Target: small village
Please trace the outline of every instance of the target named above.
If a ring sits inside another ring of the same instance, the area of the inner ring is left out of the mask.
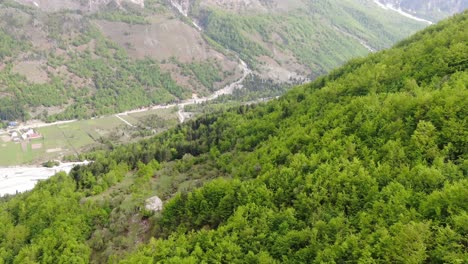
[[[16,142],[21,142],[28,141],[36,139],[41,139],[42,135],[38,132],[32,128],[21,128],[21,129],[17,127],[19,125],[15,122],[10,122],[7,129],[9,137],[9,141]]]

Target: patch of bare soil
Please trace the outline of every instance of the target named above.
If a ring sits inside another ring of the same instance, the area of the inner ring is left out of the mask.
[[[46,83],[50,81],[49,77],[47,73],[44,69],[46,66],[46,62],[44,61],[22,61],[18,63],[12,68],[13,72],[24,76],[29,82],[38,84],[42,84]]]
[[[230,72],[234,73],[221,82],[215,84],[215,88],[222,88],[228,83],[232,82],[239,78],[243,74],[237,68],[239,62],[226,56],[210,47],[203,38],[200,32],[194,27],[176,19],[169,14],[161,14],[150,17],[151,24],[147,25],[132,25],[120,22],[113,22],[101,20],[92,21],[101,29],[105,36],[125,48],[131,57],[139,59],[149,57],[159,61],[167,61],[172,57],[183,63],[189,63],[193,61],[205,61],[211,59],[216,59],[220,64],[222,72]],[[204,87],[192,76],[184,76],[178,66],[171,63],[165,63],[160,66],[164,72],[169,72],[174,80],[180,85],[193,91],[203,94],[210,92]]]
[[[298,79],[302,78],[306,78],[307,74],[310,70],[305,66],[299,63],[296,58],[292,55],[286,54],[281,51],[277,49],[273,49],[273,57],[263,56],[259,57],[258,59],[261,65],[257,72],[262,78],[276,80],[280,82],[286,82],[290,80],[290,78]]]
[[[64,111],[66,107],[67,106],[53,106],[49,107],[41,106],[37,106],[39,107],[34,107],[30,112],[30,114],[32,117],[39,118],[38,116],[40,116],[43,112],[47,112],[49,116],[50,115],[53,115],[58,114]]]
[[[130,55],[135,58],[141,58],[149,57],[158,60],[163,60],[168,59],[173,56],[177,57],[180,62],[190,62],[194,60],[205,60],[215,57],[223,56],[209,46],[202,37],[201,33],[191,26],[179,20],[170,18],[166,15],[160,15],[153,24],[145,25],[131,25],[120,22],[114,22],[99,20],[95,22],[105,35],[125,48]]]

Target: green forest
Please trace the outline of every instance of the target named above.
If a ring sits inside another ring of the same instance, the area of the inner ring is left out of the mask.
[[[127,145],[112,145],[83,154],[78,158],[94,160],[90,165],[74,168],[69,175],[62,173],[40,183],[30,192],[2,198],[0,202],[0,263],[466,263],[468,256],[468,89],[468,11],[430,27],[397,44],[393,48],[354,60],[311,83],[293,88],[283,96],[267,103],[243,106],[191,120],[153,138]],[[164,210],[156,213],[144,209],[145,199],[158,195],[164,202]]]

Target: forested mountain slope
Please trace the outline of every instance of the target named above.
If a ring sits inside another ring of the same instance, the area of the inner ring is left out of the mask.
[[[462,263],[467,260],[468,182],[468,108],[468,59],[468,13],[466,12],[429,28],[387,50],[353,61],[310,84],[295,88],[279,99],[265,104],[245,106],[226,112],[208,115],[178,127],[150,140],[88,154],[96,162],[86,167],[75,168],[69,176],[62,174],[40,183],[32,192],[5,199],[0,203],[0,259],[7,263],[111,262],[134,263],[190,263],[209,262],[240,263],[249,262],[272,263],[376,262],[393,263]],[[155,194],[165,201],[163,212],[154,214],[143,209],[145,199]],[[134,245],[146,243],[134,252]],[[220,176],[212,182],[202,181]],[[189,183],[182,189],[180,182]]]
[[[273,0],[262,1],[256,0],[219,1],[205,0],[174,0],[189,17],[203,28],[206,36],[228,50],[232,50],[238,53],[240,57],[251,65],[263,77],[286,79],[290,76],[306,76],[313,79],[350,59],[370,51],[374,51],[389,47],[401,36],[419,27],[421,23],[401,16],[387,10],[381,10],[373,1],[337,0],[322,1],[296,0],[287,1]]]
[[[190,1],[190,13],[187,18],[175,8],[175,1],[155,0],[138,1],[116,0],[39,0],[6,0],[0,2],[0,120],[42,119],[47,121],[80,119],[120,112],[154,104],[161,104],[191,98],[193,93],[207,95],[242,77],[239,58],[243,59],[260,79],[271,79],[277,82],[299,82],[308,78],[313,79],[352,58],[364,55],[373,50],[389,47],[397,41],[424,27],[424,23],[416,22],[380,8],[370,0],[320,1],[301,0],[291,1],[267,1],[259,8],[242,12],[243,1],[231,2],[229,6],[213,4],[209,1]],[[200,23],[199,29],[192,23]]]

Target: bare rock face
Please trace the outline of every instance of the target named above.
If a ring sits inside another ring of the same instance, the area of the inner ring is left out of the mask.
[[[157,212],[162,210],[163,208],[163,203],[161,199],[157,196],[155,196],[146,200],[146,202],[145,209],[150,211]]]

